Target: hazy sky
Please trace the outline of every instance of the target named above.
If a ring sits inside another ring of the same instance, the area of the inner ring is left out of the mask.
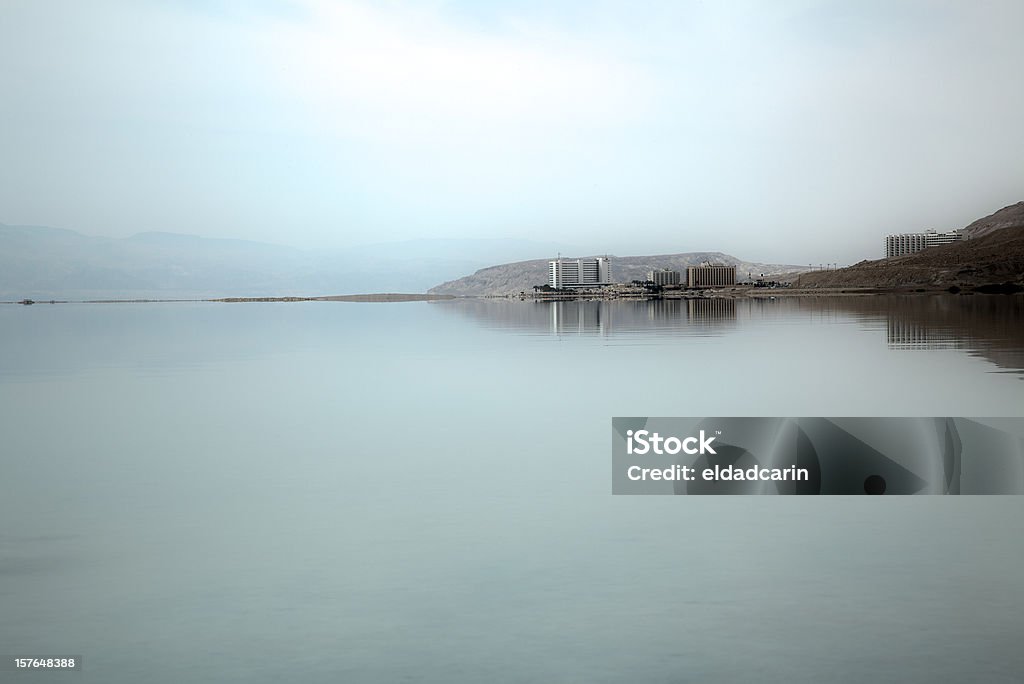
[[[53,225],[111,237],[155,229],[316,247],[435,237],[513,237],[575,244],[590,252],[636,254],[718,249],[746,259],[795,263],[848,262],[880,255],[884,233],[927,228],[952,229],[1024,197],[1024,1],[646,2],[504,2],[152,1],[0,0],[0,222]]]

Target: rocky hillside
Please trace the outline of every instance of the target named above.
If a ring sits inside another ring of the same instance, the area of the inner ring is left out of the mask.
[[[669,269],[685,273],[686,267],[699,265],[708,261],[737,266],[737,279],[746,279],[748,272],[757,278],[763,274],[774,279],[784,274],[790,274],[800,270],[799,266],[746,262],[729,255],[718,252],[696,252],[679,254],[623,257],[611,257],[612,275],[614,281],[621,282],[645,279],[650,270]],[[545,284],[548,278],[548,259],[541,259],[504,264],[481,269],[471,275],[433,287],[428,292],[432,294],[475,295],[496,295],[513,294],[532,290],[533,286]]]
[[[1024,227],[1024,201],[1005,207],[1004,208],[986,217],[977,220],[967,226],[965,232],[968,238],[978,238],[1001,229],[1015,227],[1019,229]]]
[[[803,273],[798,281],[800,287],[945,288],[953,287],[968,288],[1006,283],[1024,284],[1024,202],[1019,202],[974,222],[964,229],[968,238],[962,242],[932,248],[903,257],[866,261],[835,271]]]

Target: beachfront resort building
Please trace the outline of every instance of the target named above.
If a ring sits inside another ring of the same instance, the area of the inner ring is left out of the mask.
[[[654,283],[655,285],[664,286],[679,285],[681,281],[681,277],[680,272],[666,269],[648,271],[647,280]]]
[[[722,264],[705,263],[699,266],[687,268],[687,287],[694,288],[728,287],[736,284],[736,267]]]
[[[558,259],[549,261],[549,285],[556,289],[590,287],[599,287],[612,284],[611,277],[610,262],[607,257],[598,257],[583,259]]]
[[[918,252],[928,248],[960,241],[964,239],[963,230],[956,230],[945,233],[938,233],[932,229],[917,233],[911,233],[893,234],[886,236],[885,244],[887,258],[902,256]]]

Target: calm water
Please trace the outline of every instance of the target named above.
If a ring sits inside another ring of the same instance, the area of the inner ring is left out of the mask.
[[[1024,535],[1024,497],[786,498],[611,497],[608,471],[610,420],[614,415],[1020,415],[1024,406],[1024,305],[1019,297],[921,297],[629,303],[534,303],[483,301],[395,304],[157,304],[0,306],[0,654],[81,654],[84,671],[52,675],[0,672],[0,681],[121,682],[635,682],[740,681],[1019,682],[1024,668]]]

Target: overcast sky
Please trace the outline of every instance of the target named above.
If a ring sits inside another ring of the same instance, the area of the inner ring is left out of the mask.
[[[419,238],[512,237],[574,244],[592,253],[636,254],[719,249],[749,260],[795,263],[850,262],[880,255],[884,233],[928,228],[953,229],[1024,197],[1024,1],[689,2],[504,2],[152,1],[0,0],[0,222],[49,225],[115,237],[153,229],[323,248]]]

